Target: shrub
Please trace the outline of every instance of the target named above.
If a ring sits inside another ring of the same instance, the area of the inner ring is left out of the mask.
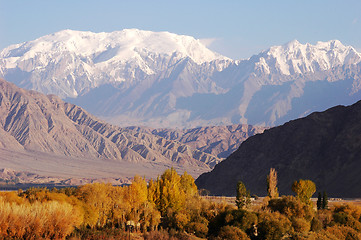
[[[192,233],[198,237],[203,238],[205,238],[208,232],[208,228],[207,224],[199,222],[191,222],[186,226],[186,230],[188,233]]]
[[[323,228],[322,223],[318,218],[314,217],[311,222],[311,231],[316,232],[322,229]]]
[[[272,213],[262,212],[264,213],[260,213],[258,220],[259,222],[257,227],[258,229],[258,235],[260,239],[280,239],[288,233],[290,233],[292,229],[292,225],[289,219],[285,216],[277,212]]]
[[[348,214],[344,212],[337,212],[333,214],[333,219],[336,224],[343,225],[350,227],[358,231],[361,231],[361,223],[355,219],[354,218],[353,216]]]
[[[258,220],[258,218],[256,214],[248,211],[246,210],[225,210],[217,216],[210,222],[209,227],[209,234],[214,236],[218,235],[219,232],[222,227],[226,225],[233,226],[238,228],[251,235],[253,231],[253,227],[257,224]]]
[[[246,240],[250,239],[245,232],[238,228],[233,226],[227,226],[224,226],[221,228],[217,237],[217,239],[236,240]]]
[[[337,213],[342,212],[346,213],[346,214],[351,216],[355,219],[359,221],[361,220],[361,207],[350,204],[346,204],[348,205],[335,206],[333,212]]]
[[[254,213],[244,210],[235,210],[233,211],[232,212],[233,219],[230,223],[230,225],[235,226],[239,228],[249,234],[252,232],[254,226],[257,225],[258,219],[257,215]]]
[[[304,218],[309,221],[311,221],[314,215],[314,211],[313,211],[312,207],[302,202],[298,199],[292,196],[283,196],[282,198],[276,199],[272,199],[269,201],[268,208],[269,208],[273,211],[277,211],[282,214],[286,215],[290,220],[294,217],[299,218]]]
[[[53,239],[62,239],[69,235],[74,229],[82,223],[80,220],[82,217],[79,212],[68,203],[48,202],[43,203],[35,202],[33,204],[25,203],[19,205],[15,203],[9,203],[0,198],[0,238],[2,239],[6,238],[17,239],[26,239],[31,237],[36,239],[40,238]]]
[[[345,226],[341,226],[335,225],[336,226],[328,227],[326,230],[326,231],[334,236],[338,239],[345,239],[350,240],[354,239],[356,240],[361,239],[361,234],[355,230],[349,227]]]
[[[292,226],[294,230],[295,231],[301,233],[305,233],[309,232],[309,231],[311,227],[311,223],[306,220],[302,218],[298,218],[294,217],[296,218],[292,218]]]
[[[145,234],[144,235],[144,240],[169,240],[170,238],[170,237],[168,232],[164,230],[160,230],[162,231],[152,231]]]

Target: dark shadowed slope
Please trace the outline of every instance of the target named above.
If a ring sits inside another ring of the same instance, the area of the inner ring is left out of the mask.
[[[229,157],[216,166],[211,172],[203,174],[196,181],[198,187],[210,190],[212,194],[221,195],[235,195],[235,189],[237,181],[241,180],[253,194],[266,195],[266,177],[270,168],[275,168],[278,172],[279,188],[280,194],[291,194],[291,185],[294,180],[303,179],[310,179],[316,183],[317,191],[327,191],[330,196],[353,197],[361,197],[361,101],[350,106],[339,106],[331,108],[324,112],[317,112],[303,118],[289,122],[281,126],[270,129],[261,134],[251,137],[241,144],[240,148]]]

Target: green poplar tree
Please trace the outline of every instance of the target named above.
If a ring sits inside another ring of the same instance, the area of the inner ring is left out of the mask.
[[[319,210],[323,207],[322,204],[323,206],[322,202],[323,204],[321,192],[318,192],[317,208]]]
[[[328,199],[327,194],[324,190],[323,194],[322,209],[328,209]]]
[[[237,187],[236,204],[238,208],[238,209],[242,209],[245,207],[249,204],[250,204],[250,192],[248,191],[247,190],[243,182],[238,180]]]

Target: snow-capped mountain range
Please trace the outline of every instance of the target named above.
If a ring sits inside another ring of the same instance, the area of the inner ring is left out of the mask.
[[[146,76],[156,74],[166,69],[180,60],[188,57],[197,64],[201,64],[215,60],[224,60],[228,59],[208,49],[197,40],[189,36],[182,36],[166,32],[159,32],[141,31],[137,29],[124,29],[126,30],[109,33],[97,33],[66,30],[42,37],[33,41],[10,46],[2,51],[0,55],[2,66],[5,76],[14,70],[33,75],[28,79],[23,79],[22,85],[47,93],[53,93],[63,97],[77,97],[90,89],[106,83],[139,81]]]
[[[344,45],[339,41],[319,42],[314,45],[308,43],[302,44],[295,40],[280,46],[275,46],[245,60],[233,60],[211,51],[198,40],[191,37],[165,32],[154,32],[135,29],[126,30],[109,33],[97,33],[66,30],[42,37],[33,41],[10,46],[0,52],[0,76],[22,87],[39,91],[47,94],[52,93],[81,106],[91,112],[116,124],[123,125],[146,125],[154,127],[191,127],[203,125],[216,125],[240,123],[257,124],[272,126],[305,115],[310,112],[323,110],[334,105],[352,103],[360,98],[361,78],[361,55],[353,47]]]

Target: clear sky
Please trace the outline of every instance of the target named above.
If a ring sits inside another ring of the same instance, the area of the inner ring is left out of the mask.
[[[41,36],[65,29],[80,30],[99,32],[108,32],[130,28],[155,31],[167,31],[179,34],[190,35],[203,41],[209,48],[233,59],[247,58],[274,45],[280,45],[295,39],[303,43],[309,42],[313,44],[319,41],[325,41],[336,39],[347,45],[351,45],[361,52],[361,0],[217,0],[185,0],[181,1],[165,0],[0,0],[0,50],[9,45],[35,39]]]

